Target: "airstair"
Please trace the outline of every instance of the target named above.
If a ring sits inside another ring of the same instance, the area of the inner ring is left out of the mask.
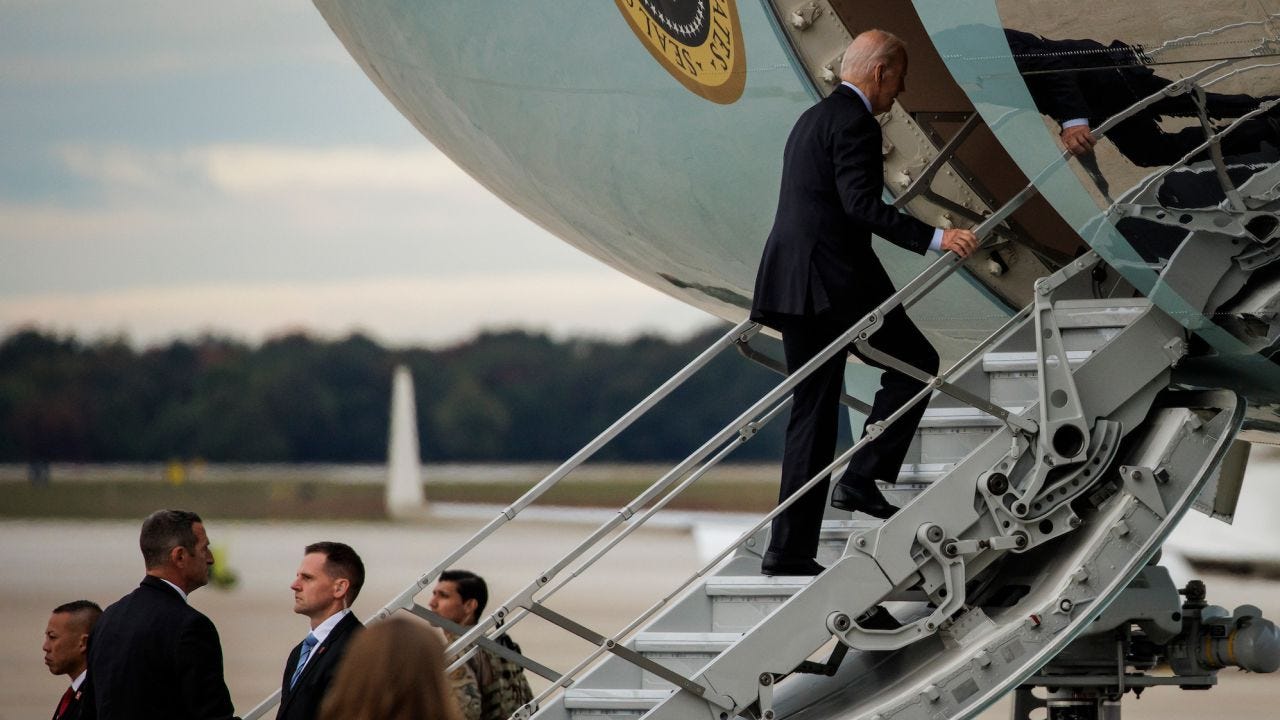
[[[407,611],[457,635],[447,652],[455,667],[481,650],[507,657],[551,684],[515,717],[560,720],[834,719],[929,720],[970,718],[1007,693],[1015,693],[1014,720],[1044,708],[1049,719],[1119,717],[1113,705],[1126,691],[1154,686],[1209,687],[1223,666],[1270,673],[1280,667],[1280,632],[1251,605],[1229,612],[1209,604],[1207,589],[1195,582],[1179,590],[1155,560],[1168,533],[1192,507],[1229,521],[1240,478],[1226,458],[1237,453],[1246,403],[1232,390],[1188,386],[1176,368],[1197,353],[1186,327],[1130,288],[1102,292],[1096,279],[1108,269],[1092,251],[1035,281],[1032,302],[950,368],[932,377],[903,359],[879,355],[867,344],[890,310],[909,308],[960,267],[957,256],[946,254],[754,404],[510,597],[469,629],[454,625],[418,602],[441,572],[457,564],[723,351],[734,349],[777,368],[750,345],[762,328],[747,321],[739,324],[385,605],[370,621]],[[593,629],[548,607],[545,600],[562,590],[787,408],[795,384],[850,344],[928,385],[913,400],[837,457],[805,487],[814,487],[916,404],[929,403],[897,483],[881,487],[901,510],[886,522],[828,508],[817,560],[828,568],[816,577],[766,577],[759,571],[771,519],[804,493],[798,492],[641,614],[616,630]],[[1161,282],[1199,291],[1181,295],[1197,318],[1236,302],[1243,316],[1272,318],[1268,327],[1250,330],[1263,348],[1279,334],[1280,282],[1241,293],[1252,273],[1280,256],[1273,235],[1280,176],[1274,168],[1235,188],[1217,145],[1222,135],[1276,104],[1268,102],[1223,131],[1206,128],[1206,143],[1182,161],[1207,150],[1233,219],[1223,223],[1222,205],[1179,211],[1174,222],[1158,193],[1172,167],[1113,202],[1111,214],[1176,229],[1179,253],[1158,262]],[[495,641],[532,614],[595,646],[576,666],[560,673]],[[975,115],[923,169],[897,203],[924,192],[978,119]],[[1205,68],[1095,128],[1096,137],[1161,96],[1204,89],[1196,84],[1228,64]],[[1034,191],[1035,181],[974,229],[985,239]],[[273,696],[243,716],[255,720],[276,704]],[[1271,218],[1264,232],[1256,227],[1258,214]]]
[[[763,527],[745,539],[728,560],[628,639],[625,648],[664,672],[619,653],[606,660],[533,716],[547,719],[790,717],[968,718],[1022,682],[1081,634],[1146,565],[1170,529],[1211,478],[1242,420],[1243,407],[1231,392],[1177,393],[1168,391],[1170,368],[1185,354],[1184,330],[1145,300],[1072,297],[1072,280],[1087,276],[1097,258],[1087,257],[1044,282],[1034,303],[945,378],[935,379],[930,403],[898,483],[883,490],[906,507],[886,523],[832,510],[824,522],[819,560],[830,568],[817,578],[760,576],[760,551],[767,545]],[[873,609],[882,602],[902,626],[872,628]],[[1043,445],[1034,438],[1035,430],[1052,433]]]
[[[1139,571],[1215,468],[1244,410],[1231,393],[1165,394],[1169,368],[1182,354],[1181,330],[1144,301],[1057,300],[1042,325],[1021,315],[1001,340],[959,371],[952,383],[969,392],[993,399],[1007,412],[1049,428],[1059,417],[1038,411],[1040,363],[1034,338],[1050,324],[1059,342],[1080,390],[1060,405],[1078,408],[1088,433],[1059,432],[1060,446],[1040,449],[1009,424],[938,393],[925,416],[898,485],[884,488],[907,506],[885,524],[832,510],[824,524],[819,561],[831,568],[816,579],[759,576],[761,534],[749,539],[700,586],[631,638],[631,649],[675,672],[697,687],[674,692],[671,681],[619,658],[610,658],[535,717],[568,719],[736,717],[967,717],[1016,686],[1072,640]],[[893,631],[858,624],[880,602],[904,625]],[[1082,427],[1059,420],[1058,427]]]
[[[852,342],[873,354],[868,342],[887,311],[916,302],[959,264],[955,255],[946,255],[760,400],[472,628],[455,627],[416,600],[435,580],[718,354],[736,346],[750,356],[758,326],[743,322],[386,605],[372,621],[406,610],[460,636],[447,651],[460,664],[480,649],[503,655],[550,680],[550,687],[516,715],[551,720],[787,718],[967,718],[1024,683],[1063,686],[1066,680],[1037,676],[1081,636],[1082,658],[1058,669],[1108,697],[1125,691],[1127,653],[1098,638],[1100,616],[1117,628],[1148,620],[1149,633],[1126,638],[1161,662],[1181,658],[1184,685],[1211,684],[1213,671],[1227,663],[1271,671],[1280,660],[1275,626],[1247,606],[1233,615],[1208,609],[1201,591],[1180,612],[1175,587],[1149,563],[1176,522],[1214,481],[1242,423],[1245,403],[1229,390],[1186,391],[1171,387],[1171,370],[1189,353],[1185,329],[1145,298],[1095,297],[1098,257],[1091,252],[1037,283],[1034,301],[950,369],[930,378],[900,358],[879,358],[929,382],[911,403],[929,402],[898,483],[883,489],[903,509],[886,522],[828,509],[818,560],[829,568],[817,577],[762,577],[759,559],[776,509],[639,617],[609,636],[546,607],[545,598],[561,590],[786,408],[798,379]],[[596,646],[579,665],[561,674],[494,641],[528,615],[537,616]],[[808,483],[812,487],[880,433],[875,428]],[[1026,714],[1040,702],[1023,688],[1017,708]],[[1236,654],[1199,651],[1229,639]],[[244,717],[254,720],[275,703],[271,697]],[[1174,609],[1152,620],[1152,606],[1168,608],[1171,595]]]
[[[829,568],[817,577],[762,577],[759,560],[775,510],[638,618],[610,635],[584,626],[544,603],[784,410],[798,379],[852,342],[865,345],[887,311],[909,306],[959,265],[949,253],[774,389],[473,627],[454,627],[416,600],[436,579],[719,353],[733,347],[747,348],[760,327],[741,323],[384,607],[372,621],[406,610],[460,635],[448,651],[458,664],[480,649],[507,656],[552,684],[517,716],[561,720],[734,718],[968,718],[1039,672],[1083,633],[1144,573],[1162,540],[1215,476],[1243,420],[1244,404],[1232,391],[1180,391],[1170,387],[1170,370],[1187,354],[1186,330],[1144,298],[1095,298],[1091,275],[1100,260],[1090,253],[1038,283],[1034,302],[949,370],[929,381],[913,402],[930,402],[898,484],[884,489],[903,509],[886,522],[829,509],[818,560]],[[1275,628],[1253,608],[1223,624],[1221,612],[1187,629],[1165,617],[1155,636],[1169,646],[1199,648],[1205,628],[1255,627],[1257,657],[1204,659],[1191,650],[1186,668],[1206,682],[1216,662],[1264,667],[1272,660]],[[579,665],[561,674],[494,641],[528,615],[537,616],[596,646]],[[811,487],[878,435],[875,428],[814,478]],[[244,717],[254,720],[275,703],[270,698]],[[901,359],[881,358],[906,372],[921,374]],[[1111,620],[1128,628],[1129,616]],[[1034,707],[1030,694],[1019,707]]]
[[[1208,604],[1205,587],[1194,583],[1180,591],[1154,561],[1166,536],[1191,507],[1229,521],[1240,478],[1221,471],[1244,419],[1245,402],[1231,390],[1194,388],[1175,380],[1175,368],[1193,353],[1187,329],[1150,301],[1117,284],[1101,292],[1105,264],[1091,251],[1034,283],[1033,301],[951,367],[933,378],[910,365],[910,359],[881,356],[868,343],[889,311],[909,308],[959,267],[959,258],[946,254],[750,407],[550,566],[469,629],[453,625],[416,600],[431,584],[714,358],[729,348],[776,367],[750,344],[762,328],[741,322],[599,436],[504,510],[380,610],[372,621],[408,611],[459,636],[446,651],[456,666],[482,650],[505,656],[551,682],[517,717],[547,720],[684,720],[864,718],[906,720],[971,717],[1012,691],[1016,720],[1046,706],[1049,718],[1093,718],[1128,690],[1163,684],[1206,688],[1228,664],[1266,673],[1280,668],[1280,633],[1255,607],[1243,606],[1232,613]],[[787,408],[794,384],[850,345],[927,384],[914,398],[836,458],[804,487],[814,487],[917,403],[929,403],[897,483],[882,489],[902,509],[886,522],[828,508],[818,559],[828,570],[815,577],[763,577],[760,564],[770,521],[804,493],[799,491],[638,617],[608,635],[547,607],[546,599],[562,590]],[[494,641],[532,614],[595,646],[576,667],[559,673]],[[1224,255],[1247,273],[1263,265],[1238,262],[1256,249],[1192,236],[1160,267],[1163,279],[1194,276],[1209,258]],[[974,230],[986,238],[1034,189],[1031,185]],[[1215,310],[1211,280],[1198,313]],[[276,703],[269,698],[244,716],[254,720]],[[1174,676],[1147,672],[1164,663]],[[1033,687],[1052,688],[1044,698],[1030,693]],[[1125,199],[1139,211],[1143,196]]]

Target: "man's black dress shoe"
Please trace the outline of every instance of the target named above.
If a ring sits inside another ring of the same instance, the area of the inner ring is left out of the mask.
[[[812,559],[807,558],[799,559],[782,559],[771,557],[767,552],[762,562],[761,573],[766,576],[815,576],[823,572],[826,568]]]
[[[862,512],[880,519],[888,519],[900,509],[890,504],[880,491],[873,480],[859,480],[855,486],[841,482],[834,486],[832,494],[831,505],[838,509],[853,512]]]

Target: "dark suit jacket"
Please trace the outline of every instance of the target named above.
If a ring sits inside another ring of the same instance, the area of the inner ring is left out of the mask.
[[[158,578],[146,576],[138,588],[107,608],[96,624],[90,638],[88,656],[88,676],[98,720],[197,720],[231,718],[234,710],[223,674],[222,652],[216,628],[207,617],[186,603],[174,589]]]
[[[338,623],[321,644],[315,648],[295,686],[291,690],[289,686],[301,651],[301,642],[293,648],[285,665],[282,684],[282,695],[276,720],[312,720],[318,716],[320,706],[326,692],[336,673],[348,642],[364,627],[353,613],[348,613]]]
[[[830,310],[850,318],[860,317],[895,291],[871,244],[872,233],[921,255],[928,250],[934,229],[884,203],[882,143],[880,124],[853,91],[841,84],[833,93],[801,115],[786,142],[778,208],[757,275],[751,319],[776,327],[787,317],[810,316]]]
[[[1039,111],[1060,123],[1075,118],[1086,118],[1095,126],[1139,101],[1161,91],[1171,83],[1143,63],[1139,49],[1116,39],[1106,46],[1097,40],[1051,40],[1020,31],[1005,28],[1004,32],[1019,69]],[[1240,94],[1231,95],[1211,92],[1206,94],[1207,111],[1211,118],[1236,118],[1256,108],[1262,102],[1275,96],[1256,97]],[[1190,93],[1161,99],[1130,117],[1155,119],[1160,116],[1195,117],[1199,112]]]

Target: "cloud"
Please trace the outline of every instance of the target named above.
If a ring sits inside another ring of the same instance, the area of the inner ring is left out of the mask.
[[[0,326],[6,333],[27,325],[72,332],[84,337],[123,334],[142,345],[205,331],[219,331],[255,341],[294,328],[332,336],[360,330],[390,344],[441,343],[468,337],[481,327],[532,327],[562,335],[585,334],[618,338],[646,329],[681,334],[709,325],[714,319],[701,311],[679,304],[626,277],[553,272],[503,276],[468,275],[445,278],[389,277],[343,282],[236,284],[177,287],[146,287],[94,293],[53,293],[0,300]]]
[[[168,195],[181,189],[196,189],[195,184],[206,185],[208,181],[207,170],[202,169],[198,160],[189,152],[144,151],[136,148],[119,146],[97,146],[69,144],[54,149],[54,153],[68,172],[75,177],[87,181],[105,194],[143,199],[142,193],[162,193]]]
[[[312,4],[288,0],[229,0],[198,7],[180,3],[156,3],[149,0],[115,0],[110,3],[51,4],[43,0],[4,0],[0,8],[6,19],[7,34],[0,29],[0,64],[8,81],[34,86],[51,84],[89,86],[109,82],[135,84],[198,76],[220,71],[240,72],[279,64],[350,64],[347,56]]]
[[[280,281],[321,282],[412,273],[435,276],[488,271],[495,274],[572,269],[614,275],[508,208],[428,144],[406,149],[356,146],[296,147],[265,144],[212,144],[171,151],[112,145],[68,144],[56,151],[66,171],[89,187],[87,200],[0,203],[0,296],[62,291],[97,291],[133,287]]]
[[[89,181],[118,196],[139,198],[138,193],[213,192],[241,197],[312,194],[316,192],[370,194],[451,192],[465,175],[448,157],[425,143],[411,148],[356,147],[295,147],[254,144],[218,144],[194,147],[175,152],[130,147],[66,144],[55,150],[64,167],[78,178]]]
[[[329,333],[362,326],[389,338],[422,339],[463,336],[480,326],[516,323],[627,334],[642,326],[678,330],[698,323],[702,314],[637,283],[559,241],[493,196],[418,135],[368,81],[311,3],[292,0],[236,0],[197,6],[137,0],[70,5],[32,0],[0,0],[0,104],[13,111],[6,117],[13,152],[0,158],[0,322],[6,328],[31,323],[95,334],[126,331],[147,341],[212,327],[255,338],[283,327],[310,326]]]
[[[210,181],[223,192],[239,194],[294,192],[354,192],[369,193],[394,192],[448,192],[462,174],[461,170],[443,154],[429,146],[410,149],[358,148],[346,147],[317,149],[250,146],[215,146],[196,153],[195,158]]]

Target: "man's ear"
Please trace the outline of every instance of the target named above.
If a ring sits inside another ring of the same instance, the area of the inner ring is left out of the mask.
[[[87,642],[89,638],[89,633],[82,633],[79,638],[77,645],[77,649],[82,652],[87,652]]]
[[[468,614],[474,621],[478,621],[478,617],[476,617],[476,611],[478,607],[478,600],[474,599],[464,600],[463,606],[466,610]]]
[[[333,594],[335,598],[342,598],[344,601],[344,605],[350,588],[350,581],[345,578],[338,578],[334,580]]]
[[[169,558],[170,564],[176,567],[181,567],[185,562],[189,555],[187,549],[179,545],[171,549],[169,553]]]

